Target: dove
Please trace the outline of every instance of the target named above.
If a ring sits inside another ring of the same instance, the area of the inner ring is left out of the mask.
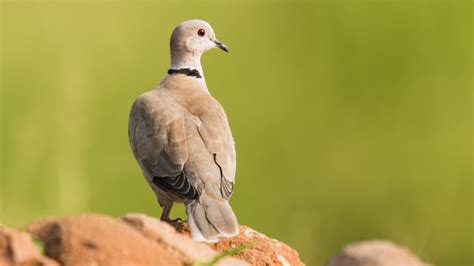
[[[144,177],[155,193],[158,203],[163,208],[160,220],[172,223],[178,222],[179,218],[175,220],[170,219],[170,211],[174,203],[184,203],[188,224],[192,238],[197,241],[212,242],[238,234],[239,228],[237,219],[229,203],[234,188],[236,167],[236,155],[234,141],[224,109],[218,101],[211,96],[206,84],[200,60],[203,53],[215,48],[228,52],[227,46],[217,40],[213,28],[204,20],[189,20],[181,23],[173,30],[170,41],[171,65],[164,78],[157,87],[139,96],[132,105],[129,117],[128,131],[131,148]]]

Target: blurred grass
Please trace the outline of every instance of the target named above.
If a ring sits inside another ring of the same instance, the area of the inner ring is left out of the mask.
[[[129,150],[127,135],[128,112],[134,97],[158,84],[169,65],[168,41],[171,30],[178,22],[192,18],[204,18],[213,25],[218,37],[232,49],[229,55],[214,50],[202,57],[207,82],[212,94],[222,102],[228,114],[237,144],[238,166],[236,190],[232,202],[240,222],[288,243],[298,250],[307,265],[323,265],[331,255],[348,242],[376,238],[390,239],[408,246],[424,259],[437,265],[473,265],[473,255],[472,66],[472,1],[435,1],[241,2],[174,2],[3,1],[1,5],[0,176],[0,223],[21,226],[43,216],[95,212],[119,215],[128,212],[143,212],[157,216],[161,213]],[[173,216],[184,216],[183,207],[174,209]]]

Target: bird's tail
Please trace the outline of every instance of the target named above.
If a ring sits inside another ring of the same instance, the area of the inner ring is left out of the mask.
[[[228,201],[223,199],[221,200],[217,200],[209,196],[204,192],[198,199],[185,203],[188,225],[193,239],[197,241],[212,242],[216,242],[219,238],[226,237],[230,237],[239,233],[239,226],[235,215]]]

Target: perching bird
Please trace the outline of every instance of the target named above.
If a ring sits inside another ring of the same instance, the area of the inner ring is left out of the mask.
[[[170,42],[171,54],[171,66],[166,76],[156,88],[139,96],[132,105],[129,120],[129,140],[135,157],[146,179],[156,195],[159,203],[163,208],[161,220],[171,222],[177,221],[170,219],[169,214],[174,202],[184,202],[189,226],[193,239],[200,241],[214,242],[223,237],[229,237],[237,234],[239,230],[237,219],[228,201],[232,194],[235,180],[236,162],[234,142],[225,112],[219,102],[211,96],[206,85],[200,59],[203,53],[217,47],[228,52],[228,48],[216,39],[213,29],[207,22],[200,20],[190,20],[181,23],[173,31]]]

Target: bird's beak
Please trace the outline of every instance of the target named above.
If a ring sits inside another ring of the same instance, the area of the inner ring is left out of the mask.
[[[229,52],[229,50],[227,46],[217,40],[213,40],[213,41],[216,45],[216,47],[226,52]]]

